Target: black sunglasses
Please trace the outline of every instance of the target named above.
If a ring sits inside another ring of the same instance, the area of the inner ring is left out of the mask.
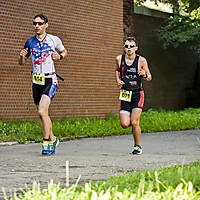
[[[124,45],[125,48],[132,48],[136,46],[134,45],[129,45],[131,44],[127,45]]]
[[[37,26],[36,25],[38,24],[40,26],[44,24],[46,22],[33,22],[33,25]]]

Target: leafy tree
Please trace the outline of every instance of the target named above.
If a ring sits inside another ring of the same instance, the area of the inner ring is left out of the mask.
[[[200,0],[152,0],[157,4],[160,2],[164,3],[168,3],[172,5],[174,13],[171,16],[167,21],[166,25],[160,28],[156,31],[158,38],[163,41],[163,44],[166,49],[169,45],[173,45],[175,47],[182,43],[186,43],[190,44],[190,47],[194,48],[200,57]],[[135,2],[140,4],[145,2],[147,0],[135,0]]]
[[[184,10],[186,13],[190,13],[194,10],[198,9],[200,6],[200,0],[152,0],[157,6],[160,3],[169,4],[173,7],[171,8],[177,7],[178,9],[178,11]],[[141,5],[143,3],[147,1],[145,0],[133,0],[135,4]]]
[[[179,8],[179,1],[177,0],[152,0],[157,6],[159,3],[170,4],[171,4],[172,7],[174,12],[177,13]],[[135,0],[134,3],[140,5],[145,2],[147,1],[145,0]]]
[[[193,12],[193,11],[198,9],[200,6],[200,1],[198,0],[182,0],[183,5],[183,9],[187,12],[189,13]]]
[[[200,55],[200,20],[199,16],[197,19],[197,15],[191,12],[190,16],[183,16],[177,15],[171,16],[168,20],[168,21],[167,25],[160,28],[156,31],[157,35],[163,42],[164,47],[166,48],[170,45],[172,45],[176,47],[180,44],[189,42],[190,46],[191,47],[197,51],[198,55]],[[194,12],[200,14],[200,9],[199,9]]]

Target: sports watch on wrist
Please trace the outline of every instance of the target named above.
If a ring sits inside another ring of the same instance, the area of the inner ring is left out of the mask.
[[[60,60],[64,59],[63,58],[62,54],[60,54]]]

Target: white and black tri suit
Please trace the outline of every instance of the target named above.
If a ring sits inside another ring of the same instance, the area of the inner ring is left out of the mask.
[[[123,111],[131,113],[133,108],[141,108],[142,110],[144,103],[144,93],[142,85],[142,78],[138,73],[138,67],[139,55],[136,54],[136,56],[133,62],[130,66],[126,64],[125,57],[125,55],[123,54],[121,59],[120,70],[119,68],[120,75],[120,79],[125,83],[121,89],[125,91],[131,92],[132,94],[130,102],[125,100],[121,100],[120,111],[120,112],[124,112]]]
[[[52,58],[52,52],[56,50],[60,51],[60,52],[64,50],[64,47],[60,39],[56,36],[54,36],[50,34],[46,34],[45,38],[41,41],[38,40],[35,36],[27,40],[25,44],[24,49],[28,48],[28,52],[26,56],[27,58],[31,55],[32,56],[32,60],[33,68],[32,73],[38,75],[42,74],[45,78],[45,84],[43,85],[33,83],[32,86],[34,103],[38,106],[42,95],[44,94],[48,96],[52,100],[55,95],[57,89],[58,83],[57,77],[55,71],[54,62]]]

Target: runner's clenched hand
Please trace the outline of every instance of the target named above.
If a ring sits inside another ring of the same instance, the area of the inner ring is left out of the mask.
[[[54,61],[56,60],[60,60],[60,54],[56,51],[52,49],[52,57]]]
[[[147,76],[146,75],[146,73],[144,69],[139,69],[138,72],[139,75],[143,77]]]
[[[118,79],[117,82],[118,87],[121,88],[123,88],[121,87],[125,84],[122,80]]]
[[[21,50],[20,55],[20,56],[25,58],[25,56],[26,56],[28,52],[28,48]]]

